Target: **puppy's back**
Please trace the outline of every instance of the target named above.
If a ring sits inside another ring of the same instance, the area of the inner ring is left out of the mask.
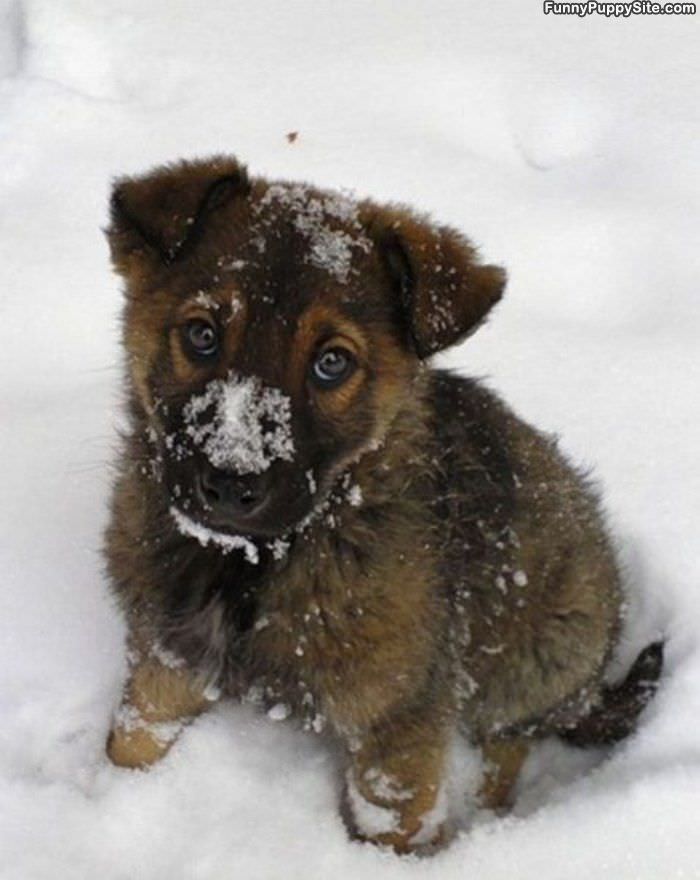
[[[434,375],[431,392],[439,462],[438,513],[442,520],[445,543],[442,574],[455,609],[453,638],[460,654],[464,715],[469,729],[479,739],[509,732],[549,732],[581,716],[589,704],[596,701],[604,669],[618,635],[621,601],[618,570],[596,495],[589,481],[568,463],[553,440],[520,421],[495,395],[476,382],[440,372]]]

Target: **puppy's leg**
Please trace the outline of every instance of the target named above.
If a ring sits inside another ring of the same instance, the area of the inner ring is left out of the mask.
[[[512,805],[511,797],[513,788],[530,748],[529,742],[524,739],[494,739],[482,744],[482,752],[486,768],[485,778],[479,793],[480,804],[487,809],[496,810],[502,810]]]
[[[353,744],[351,750],[351,765],[348,771],[346,793],[346,805],[354,837],[390,847],[401,854],[443,843],[446,806],[444,791],[441,787],[448,731],[447,725],[439,726],[434,719],[409,716],[392,719]]]
[[[141,643],[139,648],[130,652],[133,658],[119,709],[107,742],[107,754],[114,764],[126,767],[147,767],[164,756],[185,724],[211,704],[211,700],[205,695],[202,681],[197,679],[180,661],[173,661],[168,655],[148,644]]]

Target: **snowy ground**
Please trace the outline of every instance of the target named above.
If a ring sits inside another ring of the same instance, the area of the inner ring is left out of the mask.
[[[0,877],[18,880],[230,878],[536,878],[542,880],[700,877],[700,567],[696,538],[700,515],[698,332],[700,76],[698,17],[553,18],[534,0],[370,0],[207,0],[0,0],[0,621]],[[489,326],[447,359],[452,365],[490,378],[523,416],[563,435],[565,449],[596,467],[628,569],[633,611],[622,662],[659,630],[668,637],[666,675],[637,735],[610,753],[581,754],[547,742],[531,762],[513,816],[506,819],[464,811],[458,783],[475,784],[474,758],[457,746],[452,769],[455,819],[463,830],[450,848],[431,860],[409,861],[348,841],[335,807],[340,782],[328,744],[238,706],[222,706],[189,729],[167,759],[148,775],[108,766],[102,748],[123,671],[123,627],[109,600],[99,556],[118,408],[118,291],[102,236],[109,178],[175,157],[233,150],[258,173],[299,178],[417,205],[469,232],[489,260],[505,263],[512,276],[508,296]]]

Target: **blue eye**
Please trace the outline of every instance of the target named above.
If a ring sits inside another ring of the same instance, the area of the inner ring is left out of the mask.
[[[349,351],[339,347],[327,349],[316,356],[311,366],[311,374],[314,381],[320,388],[333,388],[343,383],[354,371],[356,364],[355,359]]]
[[[196,357],[201,358],[209,358],[214,356],[218,352],[219,344],[218,334],[216,328],[206,321],[202,319],[196,319],[189,322],[184,329],[185,340],[189,351]]]

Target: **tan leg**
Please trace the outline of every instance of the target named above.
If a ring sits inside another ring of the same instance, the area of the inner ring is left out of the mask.
[[[346,803],[353,834],[356,838],[391,847],[399,853],[407,853],[439,844],[444,841],[445,795],[441,787],[447,735],[434,722],[405,719],[405,724],[393,724],[378,732],[374,731],[352,753],[352,759],[347,778]]]
[[[528,741],[523,739],[503,740],[497,739],[485,742],[482,747],[482,752],[486,766],[486,775],[479,794],[481,805],[487,809],[498,810],[506,808],[512,805],[511,800],[512,791],[523,763],[529,751],[530,745]]]
[[[131,651],[133,659],[120,706],[107,742],[107,754],[113,763],[126,767],[147,767],[164,756],[185,724],[211,704],[211,699],[205,695],[202,683],[187,670],[183,663],[151,644]]]

